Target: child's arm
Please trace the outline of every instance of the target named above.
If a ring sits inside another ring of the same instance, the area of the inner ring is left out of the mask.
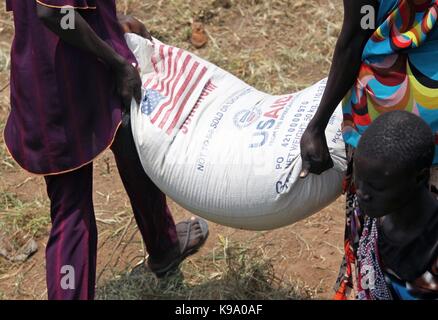
[[[372,34],[374,30],[366,30],[362,28],[361,21],[364,16],[361,12],[362,8],[368,5],[373,7],[377,14],[377,0],[344,0],[344,21],[341,33],[337,42],[329,75],[327,85],[318,110],[302,137],[301,144],[301,150],[303,163],[302,178],[306,177],[310,173],[320,174],[334,166],[329,153],[325,136],[325,129],[330,118],[339,104],[347,93],[352,87],[357,76],[362,62],[362,53],[367,41]]]

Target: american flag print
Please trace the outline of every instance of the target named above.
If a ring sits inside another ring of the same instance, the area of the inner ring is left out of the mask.
[[[146,92],[144,97],[142,101],[141,108],[142,113],[148,115],[146,116],[150,116],[158,105],[164,98],[158,91],[149,89]]]
[[[201,85],[205,85],[208,66],[195,56],[182,49],[166,45],[156,40],[154,41],[154,53],[151,58],[151,62],[154,71],[150,75],[145,81],[143,85],[145,92],[141,107],[142,112],[148,116],[153,124],[163,130],[169,135],[171,135],[176,126],[185,122],[182,118],[183,114],[187,114],[186,106],[193,94]]]

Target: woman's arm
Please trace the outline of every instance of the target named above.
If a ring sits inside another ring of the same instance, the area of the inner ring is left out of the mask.
[[[336,46],[326,88],[319,107],[314,117],[311,121],[301,140],[301,153],[303,164],[303,168],[300,177],[305,178],[309,173],[320,174],[332,167],[333,163],[328,150],[325,134],[325,130],[330,118],[339,104],[353,85],[357,77],[362,61],[362,56],[363,50],[367,42],[374,30],[366,29],[362,28],[361,23],[364,15],[361,11],[364,6],[372,6],[376,15],[378,11],[378,4],[377,0],[344,0],[344,23],[339,37]]]

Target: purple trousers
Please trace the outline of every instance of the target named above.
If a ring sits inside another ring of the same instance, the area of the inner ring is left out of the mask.
[[[91,163],[75,171],[58,175],[45,177],[47,188],[47,192],[51,202],[51,216],[52,226],[46,250],[46,265],[48,296],[50,300],[90,299],[94,298],[96,274],[97,232],[92,196],[93,170],[93,164]],[[136,221],[150,256],[158,258],[178,245],[175,224],[166,203],[166,197],[153,183],[146,174],[143,169],[134,146],[130,125],[120,127],[111,148],[115,157],[118,170],[130,200]]]

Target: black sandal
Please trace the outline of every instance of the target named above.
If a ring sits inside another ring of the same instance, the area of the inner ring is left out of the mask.
[[[148,258],[148,266],[151,271],[159,278],[163,278],[177,269],[183,260],[192,255],[198,252],[200,248],[204,245],[209,235],[209,230],[207,222],[204,219],[196,218],[192,219],[178,223],[178,225],[187,224],[186,234],[183,236],[178,236],[179,241],[185,241],[181,251],[177,254],[176,258],[169,263],[165,266],[159,266],[155,265],[155,267]],[[191,235],[192,225],[197,221],[201,229],[202,235],[199,242],[194,246],[190,248],[188,246],[191,239],[192,241]],[[185,240],[180,238],[185,237]],[[179,244],[178,249],[179,251]]]

